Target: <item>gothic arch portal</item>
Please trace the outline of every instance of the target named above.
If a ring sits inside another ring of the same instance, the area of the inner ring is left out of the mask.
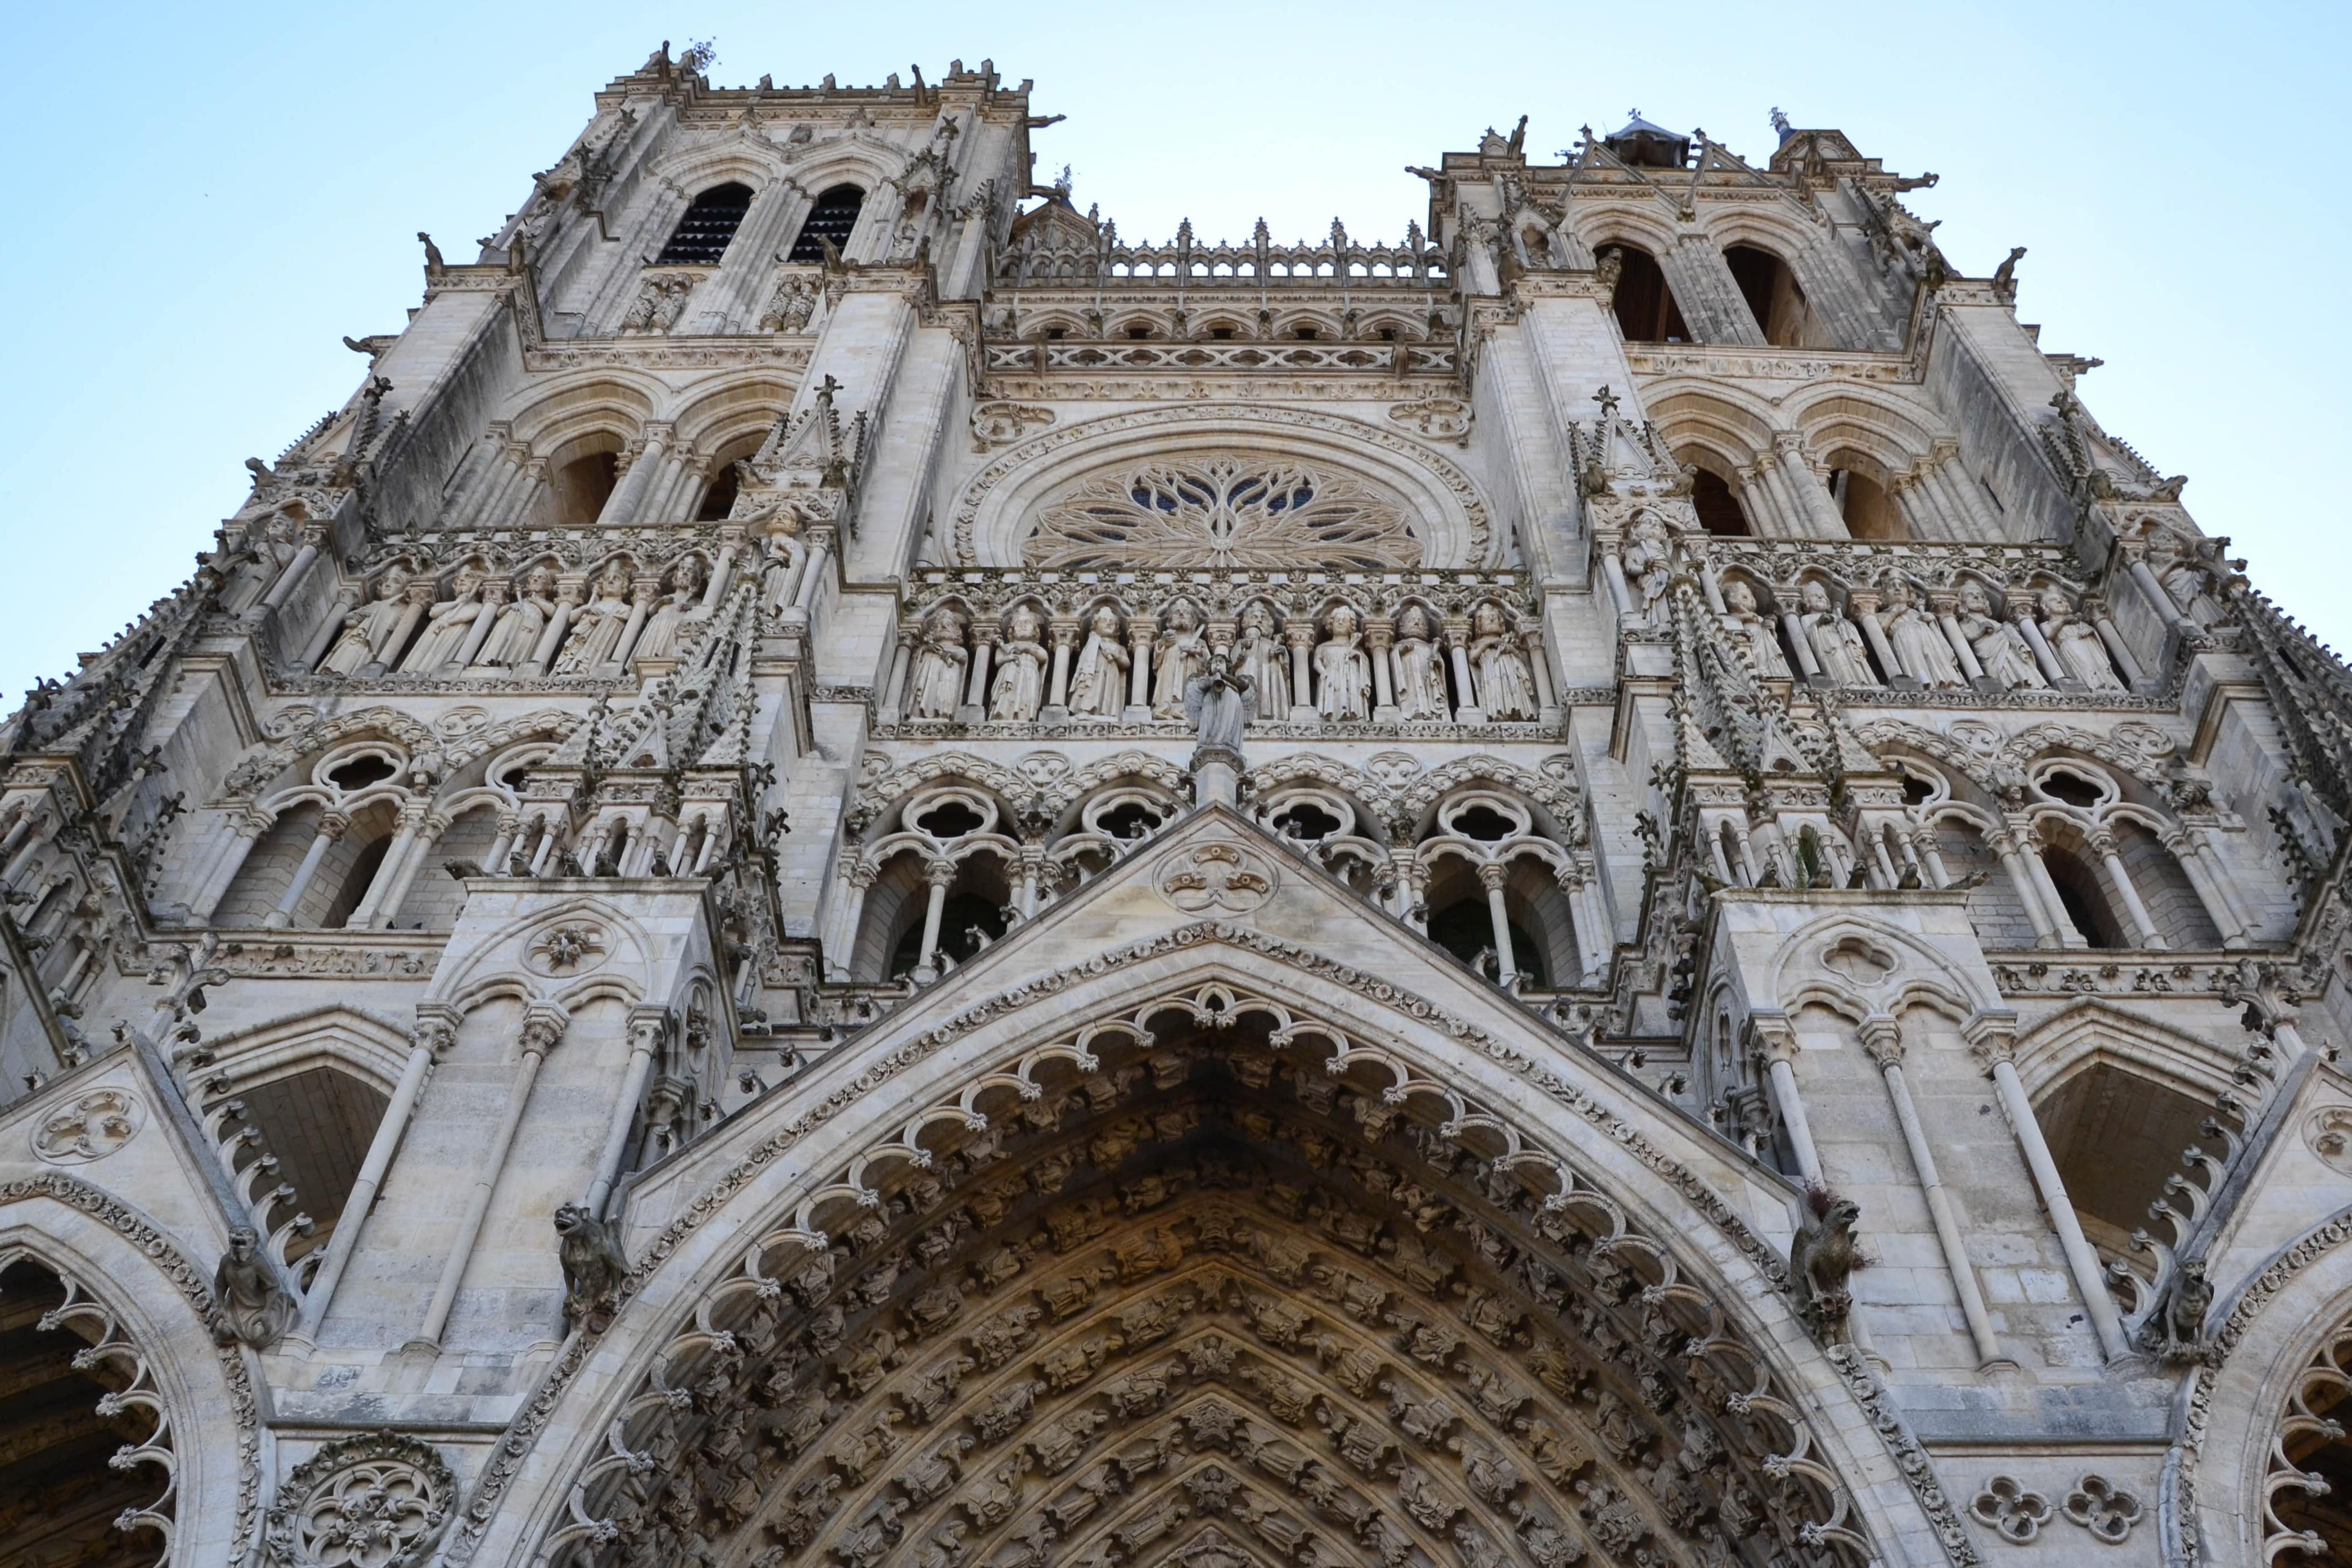
[[[1839,1435],[1870,1424],[1837,1412],[1877,1399],[1857,1361],[1806,1341],[1774,1285],[1779,1256],[1733,1212],[1683,1153],[1716,1159],[1598,1079],[1590,1091],[1402,987],[1244,929],[1204,922],[987,996],[992,952],[636,1194],[638,1295],[621,1310],[639,1348],[616,1367],[576,1339],[510,1439],[540,1487],[503,1502],[521,1458],[497,1461],[474,1508],[492,1523],[452,1553],[602,1563],[624,1539],[664,1551],[705,1531],[728,1562],[783,1543],[796,1559],[930,1562],[944,1535],[975,1561],[1159,1563],[1211,1542],[1236,1562],[1287,1560],[1310,1533],[1475,1562],[1569,1562],[1570,1541],[1630,1553],[1638,1542],[1774,1533],[1801,1560],[1913,1562],[1952,1517]],[[788,1457],[770,1473],[754,1460],[763,1433]]]

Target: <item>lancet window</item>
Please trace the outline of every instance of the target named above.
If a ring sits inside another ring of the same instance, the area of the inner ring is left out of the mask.
[[[1601,275],[1614,278],[1612,307],[1624,338],[1631,342],[1685,342],[1693,338],[1673,290],[1657,259],[1647,250],[1629,243],[1615,242],[1601,249],[1600,259]]]
[[[707,189],[695,196],[656,259],[656,265],[715,265],[721,259],[741,224],[753,200],[753,191],[739,182],[729,182]]]
[[[815,263],[824,261],[827,245],[837,254],[846,248],[862,209],[866,192],[855,184],[844,184],[830,187],[817,196],[786,258],[789,263]]]

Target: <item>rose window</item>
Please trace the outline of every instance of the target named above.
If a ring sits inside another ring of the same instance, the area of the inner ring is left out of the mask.
[[[1423,552],[1407,509],[1394,498],[1355,477],[1324,471],[1293,462],[1232,457],[1151,464],[1091,476],[1045,508],[1024,550],[1027,565],[1066,570],[1121,570],[1139,566],[1274,571],[1312,567],[1383,571],[1418,565]]]

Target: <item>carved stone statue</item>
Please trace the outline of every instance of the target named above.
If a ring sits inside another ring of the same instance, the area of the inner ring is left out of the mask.
[[[1851,1309],[1850,1277],[1862,1261],[1853,1231],[1860,1215],[1858,1205],[1818,1185],[1808,1190],[1797,1233],[1791,1241],[1788,1287],[1808,1328],[1825,1343],[1842,1339]]]
[[[1735,578],[1725,584],[1722,592],[1727,609],[1721,619],[1727,633],[1745,653],[1758,676],[1790,679],[1790,673],[1780,650],[1779,638],[1769,619],[1760,613],[1753,589],[1743,580]]]
[[[1109,605],[1103,605],[1094,615],[1087,637],[1076,661],[1070,682],[1068,708],[1073,717],[1117,719],[1127,702],[1127,673],[1134,657],[1121,641],[1118,616]]]
[[[252,1227],[239,1226],[229,1231],[226,1247],[215,1273],[214,1290],[220,1321],[214,1331],[221,1343],[240,1342],[257,1349],[267,1349],[283,1336],[295,1319],[299,1303],[279,1281],[276,1269],[260,1251],[258,1235]]]
[[[1986,674],[2006,689],[2048,689],[2048,684],[2036,664],[2032,651],[2016,627],[2001,622],[1992,612],[1988,595],[1982,586],[1971,582],[1959,590],[1957,621]]]
[[[1817,579],[1806,580],[1800,591],[1800,625],[1824,675],[1833,686],[1881,686],[1881,682],[1871,665],[1861,629],[1834,609],[1824,584]]]
[[[796,334],[806,327],[816,303],[817,290],[814,281],[807,274],[793,273],[779,278],[759,323],[761,330]]]
[[[2045,588],[2037,604],[2044,635],[2063,668],[2091,690],[2121,691],[2126,689],[2116,672],[2098,632],[2077,615],[2063,593],[2053,586]]]
[[[558,675],[588,675],[613,659],[632,612],[629,602],[630,574],[624,563],[614,561],[596,580],[592,598],[581,608],[551,671]]]
[[[428,609],[425,626],[399,666],[401,672],[431,675],[457,657],[478,616],[486,611],[480,598],[485,574],[470,568],[458,572],[453,583],[453,598]]]
[[[1359,721],[1370,718],[1370,668],[1354,612],[1344,605],[1334,607],[1328,616],[1327,638],[1315,649],[1313,660],[1317,677],[1318,710],[1326,720]]]
[[[1246,672],[1234,670],[1227,656],[1219,654],[1211,658],[1207,670],[1192,678],[1184,693],[1184,713],[1196,728],[1195,766],[1206,755],[1221,755],[1238,766],[1246,724],[1256,715],[1257,704],[1255,684]]]
[[[1408,605],[1400,617],[1399,635],[1392,650],[1395,667],[1396,698],[1400,720],[1447,721],[1451,716],[1443,656],[1427,614],[1417,605]]]
[[[1048,656],[1042,641],[1043,624],[1036,611],[1024,604],[1016,607],[1008,619],[1005,637],[998,649],[989,693],[988,714],[991,719],[1005,721],[1029,721],[1037,716],[1043,700]]]
[[[1469,657],[1474,669],[1479,706],[1490,720],[1534,720],[1540,711],[1531,675],[1517,634],[1511,629],[1501,607],[1489,602],[1479,605],[1475,614]]]
[[[379,645],[389,637],[404,613],[403,602],[410,579],[410,573],[397,566],[387,569],[377,583],[374,599],[348,616],[336,641],[321,661],[318,671],[347,677],[354,675],[373,659]]]
[[[562,1310],[566,1329],[578,1328],[584,1321],[592,1330],[600,1330],[616,1305],[619,1287],[629,1272],[629,1266],[609,1228],[581,1205],[566,1204],[557,1209],[553,1221],[559,1238],[559,1258],[566,1285]]]
[[[940,606],[927,621],[916,661],[908,710],[910,717],[920,719],[952,719],[961,702],[971,655],[965,645],[965,625],[962,617],[952,606]]]
[[[1272,611],[1261,601],[1247,605],[1241,615],[1241,633],[1232,656],[1235,668],[1254,680],[1261,710],[1272,715],[1286,718],[1291,703],[1289,665],[1284,645],[1276,628]]]
[[[704,570],[699,557],[689,554],[681,559],[672,572],[672,590],[648,618],[632,655],[633,658],[674,658],[684,636],[689,626],[708,617],[701,605],[701,594],[705,584]]]
[[[1166,611],[1165,625],[1156,656],[1156,672],[1153,689],[1153,718],[1174,719],[1186,711],[1190,682],[1206,668],[1210,650],[1200,628],[1200,616],[1188,602],[1179,600]]]
[[[2142,1344],[2168,1363],[2183,1364],[2203,1361],[2210,1355],[2213,1346],[2204,1334],[2204,1324],[2217,1294],[2207,1278],[2206,1265],[2200,1258],[2180,1262],[2158,1311],[2152,1313],[2140,1331]]]
[[[1885,586],[1882,625],[1903,673],[1928,689],[1959,689],[1966,685],[1949,641],[1933,617],[1913,602],[1908,585],[1901,577],[1890,577]]]
[[[1665,527],[1654,517],[1646,514],[1636,524],[1622,552],[1623,571],[1634,596],[1638,625],[1663,628],[1668,622],[1666,591],[1671,574],[1671,544]]]
[[[469,668],[477,669],[508,669],[525,664],[531,657],[554,611],[554,574],[543,566],[528,573],[516,597],[498,612],[498,618]]]

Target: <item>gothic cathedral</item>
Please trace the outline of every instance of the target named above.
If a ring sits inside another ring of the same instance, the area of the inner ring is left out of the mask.
[[[2092,359],[2045,351],[2016,313],[2018,257],[1967,276],[1903,200],[1927,183],[1784,116],[1746,153],[1638,118],[1548,163],[1500,131],[1418,169],[1428,207],[1400,237],[1136,240],[1034,169],[1045,117],[989,65],[876,87],[717,88],[667,48],[597,93],[588,126],[476,256],[424,246],[423,299],[336,407],[267,463],[189,581],[0,730],[0,1561],[47,1568],[1758,1568],[2310,1563],[2352,1546],[2352,672],[2256,592],[2159,474],[2077,399]]]

